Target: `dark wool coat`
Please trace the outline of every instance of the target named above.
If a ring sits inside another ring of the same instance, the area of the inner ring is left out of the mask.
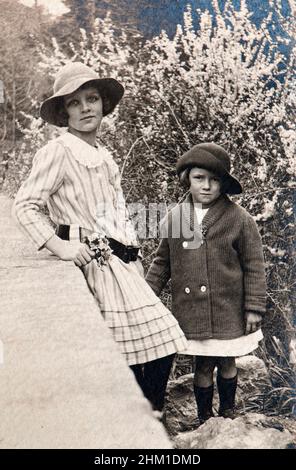
[[[188,339],[232,339],[243,335],[245,328],[244,315],[246,311],[259,312],[262,316],[265,312],[266,293],[265,270],[261,239],[255,221],[247,211],[229,199],[226,195],[222,195],[206,214],[202,222],[202,228],[198,225],[190,196],[181,204],[172,209],[166,220],[165,230],[155,258],[148,272],[146,279],[157,296],[171,277],[172,284],[172,311]],[[193,232],[195,239],[193,248],[189,249],[192,238]],[[178,234],[178,226],[183,227]]]

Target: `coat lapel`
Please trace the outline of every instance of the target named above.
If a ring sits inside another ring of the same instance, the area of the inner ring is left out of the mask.
[[[218,199],[216,203],[211,207],[209,209],[203,220],[202,225],[202,232],[204,236],[205,236],[211,226],[213,226],[223,215],[227,208],[231,205],[231,201],[226,194],[222,194]]]
[[[231,202],[227,195],[222,194],[218,199],[214,205],[210,207],[203,219],[201,226],[198,223],[197,218],[195,212],[191,194],[189,194],[181,205],[182,207],[182,214],[188,226],[192,232],[195,231],[202,232],[204,238],[210,227],[216,223],[222,216],[225,211],[229,206]]]
[[[203,236],[202,237],[201,227],[198,223],[197,217],[195,212],[194,207],[191,196],[190,194],[180,206],[181,233],[184,239],[188,239],[193,237],[195,244],[194,248],[198,248],[202,244],[202,240]]]

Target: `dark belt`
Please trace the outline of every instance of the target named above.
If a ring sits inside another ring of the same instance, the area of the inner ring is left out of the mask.
[[[131,261],[136,261],[138,256],[139,248],[132,246],[127,246],[123,244],[112,238],[105,237],[109,240],[109,245],[114,254],[127,264]],[[64,240],[69,240],[70,236],[70,225],[59,225],[56,229],[56,233],[58,237]],[[82,234],[83,230],[79,227],[80,242],[84,242]]]

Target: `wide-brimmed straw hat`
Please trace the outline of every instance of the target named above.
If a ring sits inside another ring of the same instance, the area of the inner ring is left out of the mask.
[[[231,166],[230,158],[228,154],[220,145],[211,142],[194,145],[194,147],[182,155],[178,161],[176,169],[179,176],[186,169],[190,169],[194,167],[204,168],[218,175],[224,179],[226,191],[229,194],[240,194],[242,191],[242,187],[239,181],[235,177],[230,174]]]
[[[48,123],[61,127],[67,126],[67,119],[61,115],[62,103],[62,99],[63,97],[72,93],[88,82],[94,82],[94,85],[97,86],[103,101],[103,117],[112,112],[121,99],[124,93],[124,87],[116,80],[112,78],[100,78],[91,68],[80,62],[71,62],[62,67],[56,76],[53,88],[53,95],[44,101],[40,108],[40,116]]]

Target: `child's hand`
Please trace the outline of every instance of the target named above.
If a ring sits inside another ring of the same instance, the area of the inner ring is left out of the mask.
[[[254,312],[246,312],[245,315],[246,325],[245,334],[247,335],[254,332],[260,328],[261,327],[262,315],[259,314]]]
[[[78,267],[88,264],[92,260],[95,254],[85,243],[75,242],[64,241],[63,251],[62,249],[59,256],[61,260],[66,261],[73,261]]]

